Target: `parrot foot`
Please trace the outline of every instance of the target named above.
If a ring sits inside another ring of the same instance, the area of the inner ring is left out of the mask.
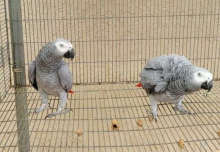
[[[172,109],[174,109],[174,111],[178,111],[182,114],[190,114],[190,115],[195,113],[191,113],[190,111],[185,110],[183,106],[181,104],[180,106],[176,106]]]
[[[64,110],[64,109],[60,111],[55,111],[57,112],[49,114],[44,118],[47,119],[45,118],[50,118],[60,114],[61,116],[61,114],[65,114],[71,111],[74,111],[71,109]]]
[[[151,114],[153,117],[153,118],[157,124],[157,122],[158,116],[157,111],[153,110],[154,111],[148,111],[147,109],[147,113]]]
[[[36,114],[44,110],[47,110],[51,108],[49,104],[42,104],[41,107],[37,108],[39,109],[32,110],[28,113],[30,114]]]

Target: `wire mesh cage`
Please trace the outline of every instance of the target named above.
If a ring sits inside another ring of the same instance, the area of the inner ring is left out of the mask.
[[[64,151],[116,152],[175,151],[182,151],[178,144],[179,139],[184,139],[184,151],[215,151],[220,149],[220,121],[219,84],[220,72],[219,30],[220,0],[123,0],[52,0],[0,0],[0,126],[0,151],[14,152],[19,151],[49,151],[53,152]],[[149,99],[143,90],[135,87],[135,83],[139,81],[139,74],[147,61],[154,56],[174,53],[185,56],[195,65],[206,68],[211,71],[215,79],[214,87],[211,95],[205,97],[202,91],[189,95],[184,101],[184,105],[187,109],[196,113],[196,115],[184,115],[174,111],[171,104],[163,103],[158,104],[159,119],[157,123],[150,121],[146,110],[150,109]],[[35,115],[27,112],[40,106],[41,102],[38,92],[31,87],[26,77],[29,62],[33,61],[43,45],[60,37],[70,40],[76,52],[76,58],[72,61],[67,61],[74,78],[74,95],[68,95],[67,108],[73,108],[72,112],[49,119],[44,119],[47,114],[56,111],[58,104],[58,98],[51,96],[49,101],[52,108]],[[116,119],[119,124],[118,130],[112,130],[112,119]],[[140,128],[137,124],[138,119],[142,120],[143,124]],[[80,129],[83,134],[79,136],[75,133]]]

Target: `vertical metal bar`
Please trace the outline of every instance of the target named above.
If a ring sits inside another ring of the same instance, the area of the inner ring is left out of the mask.
[[[2,90],[4,93],[5,95],[7,91],[6,85],[7,87],[6,81],[7,83],[6,79],[5,64],[5,60],[4,53],[5,47],[4,49],[3,44],[2,35],[0,38],[1,43],[0,41],[1,47],[0,46],[1,51],[0,49],[2,63],[2,67],[3,77],[3,81],[4,83],[2,87],[4,87],[4,89]],[[0,30],[1,34],[3,30],[2,27],[2,22],[0,22]]]
[[[111,74],[112,78],[111,83],[113,83],[114,79],[114,69],[115,71],[114,66],[114,42],[117,42],[115,41],[114,40],[114,21],[113,17],[114,19],[114,14],[113,10],[115,9],[114,3],[112,0],[110,4],[111,8],[110,6],[111,10],[111,18],[112,16],[111,23],[112,23],[111,28],[111,33],[110,34],[112,35],[112,39],[111,44],[112,48],[111,49],[112,55],[111,58],[112,56],[111,60],[112,68],[112,73]]]
[[[147,10],[148,6],[148,1],[146,1],[146,5],[145,10],[146,8],[146,15],[145,13],[146,17],[146,34],[145,32],[146,36],[145,46],[146,50],[144,50],[145,52],[145,63],[146,61],[147,60],[150,58],[150,41],[148,39],[148,35],[147,37],[148,33],[148,24],[149,26],[148,21],[148,16],[147,18],[148,14],[148,8]],[[147,53],[149,55],[147,59]],[[149,45],[149,48],[146,47]]]
[[[139,8],[138,15],[138,24],[139,22],[140,26],[139,28],[139,24],[138,26],[138,39],[142,39],[141,40],[141,42],[139,42],[140,40],[138,40],[138,49],[138,51],[140,47],[140,51],[141,57],[139,54],[138,56],[137,71],[138,71],[142,70],[139,68],[142,66],[142,62],[143,48],[142,49],[143,41],[143,32],[140,34],[140,30],[141,31],[145,31],[143,29],[143,20],[144,22],[143,17],[143,7],[144,3],[143,5],[143,0],[140,2],[139,0],[138,5],[138,10]],[[137,77],[136,81],[139,81],[139,72],[137,72]],[[141,14],[141,18],[139,15],[139,11],[142,12]],[[141,29],[139,30],[140,27]]]
[[[196,35],[196,32],[194,32],[194,36],[192,36],[194,40],[193,48],[192,51],[192,55],[191,53],[189,57],[191,58],[192,56],[192,63],[195,64],[196,64],[195,60],[196,46],[196,39],[198,39],[198,44],[199,42],[199,33],[197,37]],[[195,11],[196,9],[195,14],[195,28],[200,26],[199,25],[199,23],[197,26],[197,22],[199,21],[200,24],[200,22],[201,21],[196,19],[198,18],[197,16],[197,10],[198,4],[197,6],[197,2],[196,0],[195,7],[196,5]],[[199,16],[199,20],[200,18]]]
[[[16,110],[17,122],[18,144],[20,152],[29,151],[30,151],[30,147],[29,126],[28,122],[27,101],[27,94],[26,89],[24,86],[26,85],[25,72],[24,48],[23,43],[23,34],[22,27],[21,4],[20,0],[10,0],[8,1],[9,5],[9,9],[10,21],[12,49],[13,65],[15,69],[20,68],[24,69],[23,70],[22,72],[14,72],[14,82],[16,87],[15,92]]]
[[[76,18],[78,18],[77,23],[78,21],[78,29],[76,28],[78,35],[78,39],[79,43],[78,46],[80,50],[81,48],[81,43],[83,45],[82,39],[80,42],[80,31],[79,27],[81,27],[80,24],[80,19],[82,16],[82,12],[81,14],[79,8],[80,10],[79,1],[80,0],[77,0],[77,5],[76,3],[77,9],[78,14],[77,12],[76,15],[77,13]],[[82,83],[82,80],[80,74],[83,72],[80,72],[84,70],[82,69],[81,68],[81,60],[82,56],[79,56],[79,83]]]
[[[182,42],[182,49],[180,54],[183,55],[184,53],[184,47],[186,46],[184,42],[186,40],[186,36],[185,33],[186,35],[185,31],[187,27],[188,23],[187,21],[186,23],[186,10],[187,12],[186,7],[187,9],[186,5],[188,4],[184,3],[184,7],[183,10],[184,8],[183,20],[184,24],[182,25],[184,26],[183,29]]]
[[[176,42],[175,36],[174,29],[175,31],[175,28],[177,32],[177,15],[174,14],[179,10],[177,8],[179,7],[176,7],[176,12],[175,9],[175,1],[177,6],[178,6],[178,0],[177,2],[174,0],[173,1],[173,6],[168,6],[171,7],[173,12],[172,23],[172,28],[171,37],[169,37],[171,40],[171,47],[170,45],[171,49],[171,54],[173,54],[175,50],[175,45],[176,47],[175,40]],[[175,27],[175,18],[176,20],[176,28]]]
[[[138,54],[140,53],[139,50],[139,40],[140,42],[139,38],[140,40],[139,36],[139,4],[138,6],[139,2],[139,0],[136,7],[135,5],[136,1],[134,3],[134,71],[139,71],[138,70]],[[138,74],[135,74],[134,72],[133,79],[132,81],[139,81],[134,77],[137,76],[138,78]],[[136,25],[136,16],[138,20],[137,21],[137,28]],[[138,10],[136,10],[136,8],[137,6]],[[137,39],[136,36],[136,34],[137,35]],[[135,52],[137,51],[137,53]],[[135,72],[137,73],[139,72]],[[136,33],[137,31],[137,34]],[[137,40],[137,43],[136,41]],[[137,50],[136,49],[137,47]]]
[[[197,58],[196,63],[198,66],[199,62],[198,58],[199,60],[199,56],[201,59],[201,55],[202,53],[201,51],[200,53],[201,49],[199,50],[200,38],[200,34],[202,27],[201,29],[202,25],[200,24],[201,20],[200,22],[201,17],[201,13],[202,9],[201,10],[202,6],[201,0],[200,0],[199,4],[201,4],[197,7],[201,8],[199,10],[199,15],[198,13],[199,19],[198,23],[199,22],[198,28],[199,28],[198,32],[198,36],[197,51]],[[201,64],[201,60],[200,58],[200,62]],[[201,65],[200,63],[199,67]]]
[[[212,16],[213,15],[209,15],[209,9],[210,7],[212,11],[212,8],[213,0],[208,2],[209,6],[208,4],[209,7],[207,7],[207,13],[206,17],[207,15],[206,28],[206,33],[205,37],[210,37],[211,35],[210,36],[211,26],[211,22]],[[210,38],[208,39],[209,38],[204,38],[205,40],[205,45],[204,49],[205,47],[205,52],[208,52],[207,56],[204,52],[205,55],[204,62],[205,69],[206,67],[208,70],[209,66],[209,60],[213,60],[211,59],[209,59],[210,50],[209,45],[210,47],[210,41],[208,42],[206,41],[210,40]],[[209,16],[210,16],[210,28],[208,31]],[[206,43],[207,45],[207,50],[206,47]]]
[[[29,11],[29,9],[27,9],[26,5],[26,1],[23,1],[23,7],[22,5],[24,12],[23,13],[23,17],[26,19],[28,19],[29,16],[27,15]],[[29,26],[27,24],[31,25],[25,21],[24,20],[24,24],[22,25],[24,25],[24,29],[25,29],[27,30],[23,32],[26,33],[23,35],[26,35],[24,39],[25,42],[29,42],[28,41],[28,33],[27,28],[28,30],[27,26]],[[28,45],[29,47],[28,43],[26,43],[26,53],[24,53],[28,56],[27,57],[31,56],[32,53],[27,50],[32,50],[30,49],[32,48],[29,49]],[[29,59],[32,60],[32,58],[27,58],[27,63],[31,62],[29,60]],[[26,66],[29,68],[29,65]],[[28,83],[28,82],[29,81],[25,82]]]
[[[122,44],[122,48],[123,54],[122,52],[123,56],[122,54],[123,60],[122,58],[123,63],[122,61],[123,66],[122,69],[123,70],[122,74],[123,78],[122,76],[122,81],[126,81],[125,74],[125,69],[126,71],[125,66],[125,46],[124,48],[125,42],[125,35],[124,37],[125,33],[125,25],[124,27],[125,23],[125,7],[124,7],[126,3],[125,2],[124,0],[123,1],[123,18],[122,16],[123,20],[123,29],[122,27],[123,33]]]
[[[156,35],[156,56],[158,56],[158,51],[159,53],[160,54],[161,54],[161,50],[158,49],[159,43],[158,45],[159,42],[157,41],[160,41],[159,34],[158,36],[159,30],[159,19],[160,17],[159,12],[156,12],[155,17],[156,15],[157,20],[156,18],[155,24],[156,22],[156,26],[155,30],[157,34]],[[158,3],[155,7],[156,10],[159,10],[160,1],[156,2]],[[157,5],[157,9],[156,7]]]
[[[181,29],[182,25],[182,21],[181,23],[183,16],[182,12],[183,14],[183,12],[180,11],[179,17],[180,19],[179,18],[180,22],[179,31],[179,35],[178,40],[179,38],[179,45],[178,43],[179,49],[180,50],[175,49],[177,52],[178,50],[179,55],[181,51],[181,42],[184,40],[183,37],[181,41],[181,33],[182,27]],[[182,4],[182,0],[180,3],[180,10],[182,10],[182,6],[185,6],[185,4]],[[184,10],[184,12],[185,12],[185,11]],[[184,27],[183,28],[184,30]],[[177,37],[176,36],[176,38],[177,38]],[[177,41],[177,40],[176,39],[176,41]],[[182,54],[181,53],[181,55],[182,55]]]
[[[118,5],[119,7],[118,6],[119,10],[118,12],[120,13],[117,14],[117,7],[116,7],[115,11],[116,13],[116,17],[115,22],[116,26],[115,24],[116,28],[117,26],[118,25],[118,31],[117,29],[116,32],[117,33],[119,33],[118,35],[116,34],[116,42],[115,40],[116,44],[115,44],[116,46],[116,50],[115,48],[116,52],[116,55],[118,52],[118,56],[117,54],[115,64],[116,68],[116,72],[115,77],[116,79],[115,80],[116,82],[120,82],[120,72],[121,72],[120,68],[120,64],[117,63],[120,63],[120,20],[121,22],[120,11],[120,1],[118,1],[119,4],[116,3],[118,2],[116,0],[115,5],[117,6]],[[117,16],[118,16],[119,19],[117,20]],[[118,21],[118,24],[117,24],[117,23]],[[117,50],[118,48],[119,50]]]
[[[104,22],[103,18],[102,18],[102,1],[100,1],[100,32],[101,30],[100,35],[100,49],[98,49],[102,52],[99,52],[100,56],[100,60],[97,62],[100,62],[100,68],[97,69],[100,69],[100,77],[97,78],[101,78],[100,79],[99,83],[103,82],[102,79],[102,74],[103,65],[102,61],[103,63],[102,57],[104,53],[103,54],[103,49],[102,45],[103,47],[102,41],[103,43],[102,35],[103,37],[103,31],[104,27],[102,30],[102,19],[103,21]],[[106,15],[104,14],[103,14],[104,17]]]
[[[151,27],[152,21],[152,6],[151,8],[152,4],[151,2],[153,1],[150,1],[149,4],[150,10],[149,11],[149,15],[147,15],[147,18],[149,16],[149,49],[148,54],[149,52],[149,58],[151,58],[151,51],[152,53],[154,52],[150,50],[152,50],[151,47],[151,41],[153,41],[152,36],[152,25]]]
[[[84,15],[83,8],[83,4],[82,0],[80,1],[82,2],[78,4],[82,4],[81,5],[80,9],[81,7],[80,21],[79,19],[81,26],[81,36],[82,34],[81,38],[82,40],[81,41],[82,45],[81,49],[83,50],[83,53],[81,53],[82,55],[82,70],[84,74],[82,78],[82,83],[85,83],[85,74],[86,76],[85,71],[85,54],[84,43],[87,43],[86,41],[84,42],[84,31],[83,22],[84,22],[83,15],[84,17],[83,13]],[[86,15],[85,18],[86,20]]]
[[[216,70],[217,68],[217,73],[215,79],[218,79],[219,81],[219,64],[220,58],[219,60],[220,55],[220,51],[218,51],[218,55],[216,55],[215,57],[215,61],[216,65],[215,67],[217,67]],[[218,36],[219,30],[219,25],[218,27],[219,23],[219,17],[220,11],[219,10],[220,6],[220,2],[219,1],[218,9],[218,13],[217,14],[218,18],[217,25],[217,32],[216,30]],[[216,43],[216,51],[218,47],[218,40]],[[216,56],[217,56],[219,57],[217,58]]]
[[[6,0],[4,0],[5,15],[5,21],[6,27],[7,41],[7,52],[8,56],[7,61],[8,59],[8,65],[10,69],[10,67],[11,61],[9,47],[9,39],[8,32],[9,34],[8,29],[8,15],[7,17],[8,12],[7,11]],[[10,83],[9,81],[11,87],[12,84],[11,71],[9,68],[9,79]],[[0,100],[1,102],[1,97]]]
[[[35,38],[36,36],[36,34],[39,32],[35,31],[34,25],[33,23],[32,25],[32,34],[35,35],[35,36],[34,35],[32,40],[30,37],[30,42],[32,45],[32,49],[34,49],[33,53],[31,53],[31,57],[33,60],[33,56],[36,56],[36,50],[38,50],[37,45],[36,47],[36,42],[37,42]],[[36,3],[32,2],[29,7],[31,11],[30,15],[31,13],[32,15],[28,17],[34,18],[34,14],[36,14],[34,12],[35,8],[35,4]],[[35,23],[37,25],[36,23],[38,22],[36,20]],[[34,21],[32,22],[34,23]]]
[[[90,70],[89,74],[89,78],[88,83],[91,83],[92,81],[92,55],[93,53],[92,54],[93,49],[92,51],[92,46],[94,45],[92,41],[93,40],[92,38],[93,24],[93,20],[91,18],[91,12],[92,8],[89,7],[89,57],[90,55],[89,62],[90,60],[89,67],[90,67],[89,70]],[[89,4],[89,6],[92,6],[93,5],[93,1],[90,1]],[[92,15],[94,15],[93,12]],[[94,19],[94,16],[93,17]]]
[[[211,12],[210,19],[209,36],[207,37],[209,37],[208,41],[209,39],[208,52],[208,62],[207,69],[211,70],[212,72],[212,63],[213,59],[212,54],[214,39],[214,32],[215,26],[214,28],[215,24],[215,20],[213,16],[214,13],[212,13],[213,9],[213,3],[214,3],[212,0],[211,7]],[[216,4],[215,2],[214,8],[216,8]],[[215,75],[215,71],[213,71],[213,75]],[[212,46],[212,50],[211,51],[210,45]],[[213,32],[211,32],[211,31],[213,27],[213,30]],[[212,21],[212,17],[214,20],[213,22]],[[212,22],[213,23],[213,26],[212,28],[212,24]],[[211,38],[212,36],[212,40],[211,42]]]
[[[215,33],[216,27],[215,29],[216,21],[218,19],[214,19],[216,18],[215,12],[216,14],[217,6],[217,1],[215,1],[214,7],[215,5],[214,9],[214,13],[212,13],[213,15],[212,14],[214,22],[213,29],[213,33],[212,31],[213,34],[212,41],[213,39],[212,44],[211,57],[210,61],[211,59],[211,63],[210,70],[212,71],[214,69],[213,74],[215,78],[216,73],[216,69],[213,67],[215,67],[215,58],[216,56],[214,52],[213,53],[214,48],[213,50],[215,43],[217,43],[216,39],[215,38]],[[211,31],[211,28],[210,29]],[[211,38],[211,35],[210,36]]]
[[[110,50],[110,40],[109,42],[110,38],[110,28],[109,24],[110,26],[110,21],[109,17],[110,13],[110,8],[109,10],[110,6],[109,8],[110,4],[109,6],[109,1],[107,1],[107,7],[108,5],[107,9],[108,15],[107,13],[108,23],[108,29],[107,38],[108,38],[107,45],[108,43],[107,47],[108,45],[107,51],[108,49],[107,53],[108,51],[108,69],[107,67],[108,71],[108,84],[110,81],[110,63],[111,65],[110,58],[110,54],[109,56],[110,52],[109,54]]]
[[[86,12],[84,23],[85,21],[85,42],[86,40],[85,44],[86,42],[85,46],[86,44],[85,49],[86,47],[84,62],[86,62],[85,65],[86,63],[85,67],[86,65],[86,72],[87,76],[86,74],[87,81],[83,83],[87,83],[88,85],[89,81],[89,69],[90,71],[89,64],[89,60],[88,58],[90,53],[88,49],[88,46],[89,42],[88,38],[87,38],[90,33],[89,34],[90,30],[90,25],[89,23],[89,26],[87,26],[89,22],[90,23],[90,16],[87,17],[87,15],[91,15],[89,14],[90,12],[90,8],[89,10],[90,3],[86,1],[84,2],[85,4],[86,9],[88,7],[87,11],[89,12],[87,14]]]
[[[206,7],[207,9],[207,13],[205,13],[206,8],[205,10],[204,8],[204,14],[203,12],[204,21],[206,16],[206,22],[205,23],[207,24],[203,24],[203,27],[205,27],[204,32],[203,40],[205,41],[202,45],[202,48],[204,48],[204,55],[203,62],[201,63],[203,63],[202,67],[208,68],[204,66],[206,66],[206,57],[205,52],[207,51],[206,48],[207,42],[206,42],[207,31],[208,21],[209,15],[206,14],[210,13],[208,11],[209,6],[210,8],[209,4],[210,6],[210,1],[208,1],[206,5],[204,2],[204,5],[208,6]],[[203,45],[204,43],[204,47]]]
[[[94,55],[95,53],[95,49],[96,51],[95,46],[95,16],[94,12],[95,8],[92,9],[93,19],[93,35],[92,33],[93,37],[92,36],[93,43],[93,47]],[[96,56],[95,54],[94,56],[94,60],[93,58],[94,63],[93,67],[94,65],[94,75],[93,73],[94,78],[94,82],[95,82],[96,74],[95,76],[96,71],[95,73],[96,69],[95,66],[96,66],[95,62]],[[94,1],[92,0],[93,5],[96,6],[97,6],[97,5],[96,1]],[[91,81],[90,83],[92,83],[92,78]]]
[[[128,22],[127,23],[127,27],[129,27],[129,22],[130,24],[130,31],[129,31],[130,33],[131,31],[130,36],[129,38],[129,34],[127,34],[127,40],[128,44],[129,44],[127,48],[129,52],[128,63],[128,68],[127,73],[128,71],[129,75],[130,78],[127,80],[128,82],[131,81],[131,62],[132,59],[131,58],[132,54],[131,49],[131,42],[128,40],[133,38],[131,38],[132,37],[132,33],[131,35],[132,31],[132,25],[131,27],[132,22],[131,24],[132,18],[131,19],[132,15],[131,14],[133,13],[129,14],[129,11],[127,11],[127,18]],[[131,5],[128,4],[132,4],[132,0],[128,1],[130,2],[126,2],[128,3],[127,10],[128,10],[132,11]],[[129,63],[130,60],[130,65]]]
[[[71,22],[70,23],[72,29],[72,26],[74,26],[73,31],[75,35],[77,34],[76,27],[77,26],[76,23],[76,15],[74,14],[76,14],[74,10],[76,9],[73,9],[69,9],[74,11],[70,13],[73,13],[73,16],[70,17],[73,17],[73,25],[71,20]],[[75,77],[76,83],[79,83],[78,78],[77,80],[78,74],[78,69],[81,69],[79,68],[78,67],[79,66],[81,65],[79,63],[77,67],[77,62],[77,61],[76,59],[75,66],[76,71],[75,69],[75,71],[76,75],[75,73],[76,79]],[[73,39],[73,35],[71,31],[71,40],[75,41],[75,48],[77,49],[77,39],[75,36]],[[74,0],[72,3],[73,7],[74,8],[75,6],[76,1],[74,4]],[[73,68],[74,68],[72,65],[72,71],[74,71]],[[81,46],[78,47],[79,49],[80,47]]]
[[[162,34],[163,30],[163,21],[165,20],[166,16],[167,15],[163,16],[163,1],[161,1],[161,5],[160,10],[161,8],[161,17],[160,15],[161,19],[161,29],[159,30],[161,30],[160,34],[161,32],[159,40],[160,42],[160,55],[164,54],[165,50],[164,52],[165,47],[165,43],[164,42],[164,47],[162,47],[163,43],[162,45],[163,37],[163,32]],[[165,38],[165,33],[164,35],[164,40]],[[165,32],[165,27],[164,30]]]
[[[153,26],[152,29],[152,41],[153,39],[152,44],[153,56],[155,56],[155,50],[156,52],[155,47],[155,35],[154,35],[156,28],[155,29],[154,25],[156,21],[155,22],[156,14],[156,4],[154,0],[153,3],[153,8],[151,16],[153,19],[152,18],[152,22],[151,26]]]
[[[106,50],[106,43],[109,43],[105,40],[109,40],[107,39],[106,38],[107,35],[106,30],[106,17],[108,17],[108,15],[106,11],[106,5],[105,0],[104,1],[104,20],[103,18],[104,26],[104,38],[105,42],[104,43],[104,47],[103,45],[104,49],[102,50]],[[107,50],[104,55],[105,57],[104,62],[105,68],[104,69],[107,69],[107,64],[108,64],[106,56],[107,56]],[[107,73],[107,70],[105,70],[105,73],[103,71],[102,73],[104,73],[104,74],[105,80],[103,80],[106,84],[107,80],[106,82],[107,75],[106,77]]]

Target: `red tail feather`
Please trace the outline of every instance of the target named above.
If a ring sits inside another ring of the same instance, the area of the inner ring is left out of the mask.
[[[135,86],[139,87],[142,87],[142,84],[140,83]]]
[[[69,91],[68,93],[70,93],[74,94],[74,91],[70,90]]]

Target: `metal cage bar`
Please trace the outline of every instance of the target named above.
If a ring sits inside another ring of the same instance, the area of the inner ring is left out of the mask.
[[[33,60],[42,46],[46,43],[53,40],[58,37],[62,37],[71,41],[74,45],[77,55],[74,61],[68,63],[73,73],[75,84],[89,84],[108,83],[135,82],[139,81],[139,73],[143,67],[147,60],[157,55],[161,55],[175,53],[186,56],[194,64],[209,69],[213,74],[215,79],[219,80],[220,72],[219,60],[220,56],[219,51],[219,38],[220,34],[218,29],[219,19],[219,0],[214,0],[209,2],[202,0],[198,0],[194,1],[190,0],[179,1],[166,0],[162,1],[158,0],[154,1],[141,0],[137,1],[131,0],[116,1],[100,0],[86,1],[88,0],[76,1],[63,1],[53,0],[55,1],[44,0],[36,1],[32,0],[22,1],[21,9],[23,26],[25,58],[25,64],[27,68],[29,62]]]
[[[7,20],[7,16],[6,5],[4,0],[1,0],[0,3],[0,39],[0,75],[0,101],[1,103],[1,98],[5,97],[10,87],[11,70],[10,69],[10,57],[8,45],[8,33]]]
[[[171,104],[162,103],[158,105],[159,122],[150,122],[146,110],[150,108],[149,100],[144,91],[135,87],[134,82],[139,81],[139,74],[146,62],[154,56],[175,53],[186,56],[194,64],[206,68],[213,73],[215,80],[219,80],[220,76],[219,26],[220,6],[220,0],[106,0],[0,0],[0,137],[0,151],[13,152],[44,151],[57,152],[61,151],[98,152],[111,152],[120,151],[125,152],[142,151],[181,151],[177,142],[183,137],[186,151],[215,151],[220,149],[220,120],[219,103],[220,81],[215,81],[211,96],[205,97],[201,91],[188,96],[183,103],[187,110],[194,112],[197,115],[183,115],[174,111]],[[48,113],[56,112],[58,104],[58,98],[50,97],[49,101],[52,108],[36,115],[27,113],[28,110],[32,110],[40,106],[41,102],[39,95],[33,88],[29,87],[29,83],[26,78],[29,61],[33,61],[42,46],[58,37],[62,37],[71,41],[76,51],[76,59],[67,62],[72,71],[75,85],[73,87],[75,94],[68,96],[67,108],[72,108],[74,112],[48,119],[44,119]],[[116,118],[120,125],[119,131],[111,130],[111,120]],[[83,135],[79,137],[74,132],[79,129],[84,131]],[[139,127],[136,123],[137,119],[143,119],[143,126]],[[15,88],[10,88],[11,82]]]
[[[25,86],[26,86],[25,64],[25,59],[23,43],[23,34],[21,10],[21,5],[20,0],[9,0],[8,3],[9,13],[10,19],[11,39],[13,63],[13,70],[15,89],[15,94],[16,116],[17,124],[18,142],[19,152],[26,152],[30,151],[30,147],[29,128],[28,118],[27,101],[27,94]]]

